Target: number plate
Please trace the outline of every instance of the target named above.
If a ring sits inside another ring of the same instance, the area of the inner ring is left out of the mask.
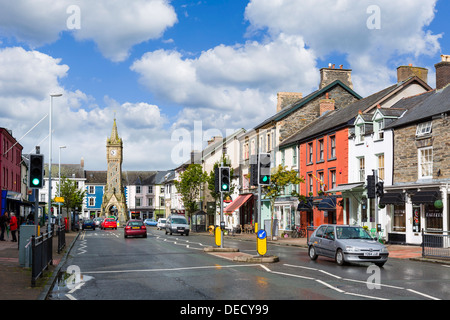
[[[364,252],[364,256],[379,256],[379,252]]]

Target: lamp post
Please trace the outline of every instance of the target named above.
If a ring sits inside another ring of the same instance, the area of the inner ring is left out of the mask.
[[[52,231],[51,230],[51,209],[52,187],[51,171],[52,163],[52,120],[53,98],[56,97],[60,97],[63,95],[59,93],[60,94],[50,94],[51,100],[49,114],[49,166],[49,183],[48,204],[48,232]]]
[[[61,149],[65,149],[67,147],[65,146],[59,146],[59,171],[58,175],[59,185],[59,190],[61,194]],[[58,226],[61,227],[61,203],[58,203]],[[60,193],[59,197],[61,195]]]

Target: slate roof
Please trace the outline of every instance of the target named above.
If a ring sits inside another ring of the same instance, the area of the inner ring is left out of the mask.
[[[412,123],[424,121],[438,115],[450,112],[450,84],[442,89],[430,91],[424,94],[402,99],[393,106],[393,108],[403,108],[408,109],[403,116],[386,127],[386,129],[408,125]]]
[[[345,108],[337,109],[324,114],[295,134],[288,138],[282,143],[281,142],[280,147],[286,147],[292,144],[295,144],[303,140],[308,139],[308,140],[331,129],[338,129],[353,124],[354,120],[358,114],[359,111],[364,111],[372,107],[383,98],[396,90],[401,85],[405,83],[399,83],[391,86],[360,100],[356,101]]]

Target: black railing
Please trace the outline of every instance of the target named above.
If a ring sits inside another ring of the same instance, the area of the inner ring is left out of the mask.
[[[35,288],[36,281],[43,273],[43,271],[47,269],[49,265],[52,265],[53,241],[53,232],[49,232],[37,237],[33,235],[31,238],[32,262],[32,273],[31,286]]]
[[[439,258],[450,259],[450,236],[449,231],[436,231],[426,230],[422,229],[422,257],[435,258]]]

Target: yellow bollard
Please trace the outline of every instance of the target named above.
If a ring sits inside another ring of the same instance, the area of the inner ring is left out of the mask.
[[[221,245],[221,235],[222,231],[220,227],[218,225],[215,230],[215,241],[216,245],[220,247]]]

